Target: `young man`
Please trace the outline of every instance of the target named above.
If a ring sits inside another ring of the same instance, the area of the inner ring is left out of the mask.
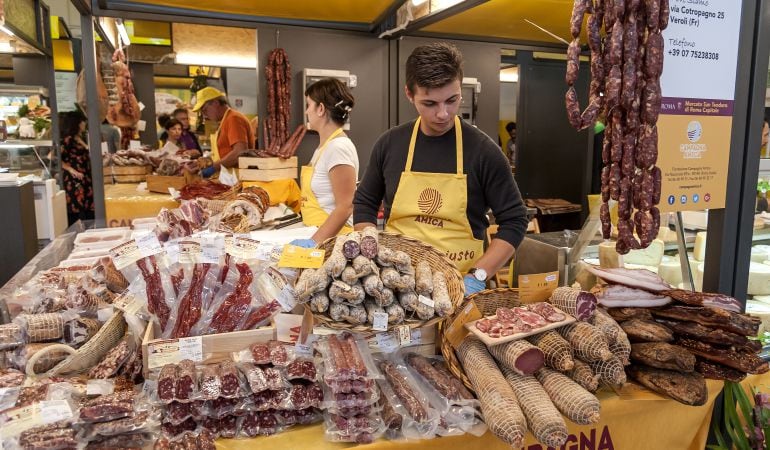
[[[420,115],[418,119],[387,131],[376,141],[368,168],[354,198],[354,221],[356,230],[375,225],[380,203],[385,203],[386,230],[409,235],[446,252],[465,276],[466,296],[484,289],[486,280],[508,261],[523,239],[528,222],[526,211],[506,157],[487,135],[459,118],[457,114],[461,102],[462,56],[457,48],[448,43],[435,43],[416,48],[407,60],[405,93]],[[500,230],[484,252],[483,240],[489,223],[486,214],[491,207]]]
[[[237,167],[239,156],[254,148],[255,142],[254,134],[247,118],[239,112],[230,108],[224,93],[212,87],[206,87],[196,92],[196,103],[192,111],[201,111],[206,119],[220,122],[219,128],[212,136],[211,145],[213,165],[202,170],[202,176],[209,177],[223,166],[230,168]]]

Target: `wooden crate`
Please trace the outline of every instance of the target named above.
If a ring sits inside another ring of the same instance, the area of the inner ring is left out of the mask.
[[[108,184],[115,183],[138,183],[146,181],[147,175],[152,173],[152,165],[143,165],[141,166],[107,166],[103,168],[104,181]]]
[[[203,357],[203,363],[207,364],[221,361],[231,358],[231,353],[247,349],[252,343],[265,342],[276,339],[276,329],[273,325],[251,330],[201,336]],[[142,343],[143,368],[145,377],[149,375],[151,359],[158,361],[157,355],[177,343],[179,339],[155,339],[156,332],[152,322],[146,328]]]
[[[257,157],[240,157],[238,163],[239,169],[248,169],[271,170],[275,169],[298,168],[298,158],[295,156],[290,158],[286,159],[274,157],[265,158]]]
[[[272,169],[238,169],[238,178],[242,181],[260,181],[264,182],[269,181],[273,181],[283,179],[296,179],[298,176],[298,171],[297,167],[290,167],[292,168]]]
[[[200,179],[199,174],[190,174],[188,171],[182,176],[173,176],[151,175],[147,175],[147,189],[150,191],[165,194],[169,193],[168,188],[172,187],[178,191],[184,186]]]

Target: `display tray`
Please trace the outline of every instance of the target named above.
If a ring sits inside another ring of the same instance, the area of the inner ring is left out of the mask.
[[[563,311],[562,310],[551,305],[556,311],[565,315],[566,319],[562,321],[550,323],[544,326],[526,332],[513,334],[508,336],[504,336],[499,338],[494,338],[476,328],[476,323],[485,319],[496,319],[497,315],[485,317],[481,319],[475,320],[464,324],[465,328],[476,336],[489,347],[524,338],[563,326],[576,321],[576,319]]]
[[[152,165],[134,165],[132,166],[109,166],[103,168],[104,180],[105,183],[137,183],[146,181],[148,174],[152,173]]]

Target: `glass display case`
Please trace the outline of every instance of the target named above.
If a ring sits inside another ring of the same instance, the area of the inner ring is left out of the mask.
[[[51,120],[50,116],[51,112],[48,102],[49,94],[47,88],[36,86],[27,86],[8,84],[0,84],[0,120],[5,120],[7,132],[10,138],[40,140],[50,139]]]

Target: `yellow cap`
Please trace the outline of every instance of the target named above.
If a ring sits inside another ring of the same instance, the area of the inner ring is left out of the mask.
[[[196,103],[193,108],[193,111],[196,112],[200,110],[206,102],[222,97],[223,99],[226,94],[212,87],[205,87],[196,92]]]

